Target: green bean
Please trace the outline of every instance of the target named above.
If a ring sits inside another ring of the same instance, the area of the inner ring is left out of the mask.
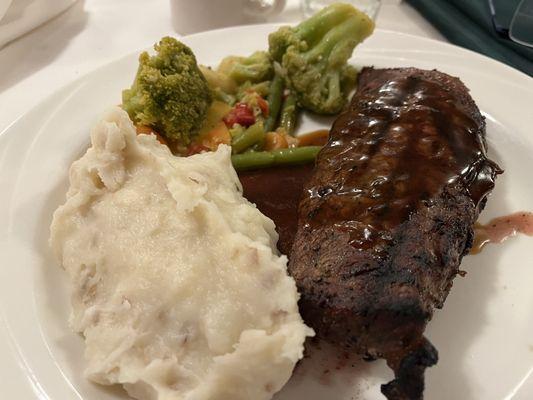
[[[273,152],[275,157],[275,163],[281,165],[300,164],[309,162],[314,161],[318,153],[322,147],[320,146],[305,146],[301,147],[274,150]]]
[[[258,142],[251,147],[249,148],[253,151],[257,151],[256,152],[265,150],[264,149],[264,141],[259,141],[261,142]]]
[[[256,169],[268,167],[273,165],[274,156],[273,156],[272,152],[263,151],[259,152],[250,151],[240,154],[236,154],[231,157],[234,168],[238,171],[252,169]]]
[[[237,98],[240,102],[245,97],[251,92],[254,92],[258,94],[262,97],[266,99],[268,96],[270,89],[271,81],[264,81],[256,84],[252,84],[248,81],[238,87]]]
[[[264,143],[263,142],[259,142],[246,149],[243,153],[254,152],[258,152],[263,151],[264,147]]]
[[[251,90],[257,93],[261,96],[263,97],[267,97],[270,91],[270,81],[265,81],[250,86],[250,90]]]
[[[237,124],[233,126],[235,127],[229,129],[230,134],[232,139],[233,139],[243,134],[245,130],[246,129],[242,126]]]
[[[295,127],[296,123],[297,112],[296,97],[294,94],[290,93],[285,99],[281,110],[280,121],[280,126],[285,129],[286,133],[290,135],[294,132]]]
[[[263,128],[263,122],[259,121],[249,127],[241,134],[233,138],[232,143],[232,147],[233,153],[240,153],[246,149],[254,145],[263,141],[265,137],[265,132]]]
[[[223,102],[231,106],[235,104],[236,100],[235,96],[232,95],[225,92],[221,89],[217,88],[213,90],[212,91],[215,99]]]
[[[232,161],[233,165],[236,170],[243,170],[256,169],[281,165],[293,165],[309,163],[314,161],[321,147],[319,146],[307,146],[303,147],[300,147],[274,150],[269,152],[265,151],[257,152],[249,152],[241,154],[232,155]]]
[[[284,80],[282,76],[277,73],[272,80],[269,92],[267,99],[269,107],[269,113],[268,117],[265,122],[265,132],[269,132],[274,130],[278,117],[281,106],[284,88]]]

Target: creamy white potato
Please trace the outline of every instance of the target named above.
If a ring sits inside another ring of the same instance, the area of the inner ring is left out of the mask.
[[[103,384],[122,383],[130,395],[139,399],[186,400],[251,400],[270,399],[288,380],[295,364],[302,356],[305,337],[313,332],[302,323],[297,307],[298,296],[294,281],[286,273],[286,257],[278,255],[275,249],[277,237],[273,223],[243,197],[240,183],[231,164],[229,147],[221,146],[218,151],[182,158],[172,156],[167,147],[159,144],[154,136],[136,135],[134,127],[125,112],[116,107],[91,131],[92,146],[83,157],[72,164],[67,202],[55,212],[51,228],[51,245],[69,276],[72,287],[71,327],[85,336],[88,379]]]

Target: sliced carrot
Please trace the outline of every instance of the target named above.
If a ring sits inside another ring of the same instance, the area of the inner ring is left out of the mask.
[[[199,143],[191,143],[187,148],[185,153],[183,154],[187,156],[188,156],[201,153],[208,151],[210,151],[210,149],[206,147]]]
[[[269,151],[279,149],[287,148],[289,147],[288,142],[286,137],[287,136],[282,133],[276,132],[269,132],[266,134],[265,141],[265,150]]]
[[[205,147],[213,151],[217,149],[220,144],[224,144],[231,145],[231,136],[229,130],[224,122],[220,121],[215,127],[200,138],[200,144]]]

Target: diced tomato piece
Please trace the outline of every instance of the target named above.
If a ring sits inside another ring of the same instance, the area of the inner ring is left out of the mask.
[[[234,107],[223,119],[225,123],[228,128],[232,128],[236,124],[246,127],[253,125],[256,121],[253,111],[247,104],[243,103],[237,103]]]
[[[187,156],[188,156],[204,152],[209,151],[211,150],[207,147],[199,143],[191,143],[187,149]]]
[[[257,103],[264,117],[267,118],[269,114],[269,106],[267,101],[260,96],[258,96],[257,99]]]
[[[223,120],[227,127],[231,129],[237,122],[236,123],[236,118],[232,109],[223,119]]]

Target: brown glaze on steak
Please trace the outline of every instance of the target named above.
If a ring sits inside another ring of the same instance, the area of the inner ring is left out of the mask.
[[[299,208],[298,230],[289,260],[289,272],[295,279],[301,294],[300,307],[304,320],[314,328],[320,337],[352,348],[370,358],[384,357],[395,372],[396,379],[381,388],[389,399],[422,399],[424,386],[423,371],[437,361],[437,352],[422,335],[435,307],[442,308],[462,259],[472,244],[473,226],[500,169],[486,157],[484,120],[461,80],[439,72],[414,69],[364,69],[360,74],[358,90],[349,107],[333,124],[328,144],[319,153],[314,174],[306,186]]]

